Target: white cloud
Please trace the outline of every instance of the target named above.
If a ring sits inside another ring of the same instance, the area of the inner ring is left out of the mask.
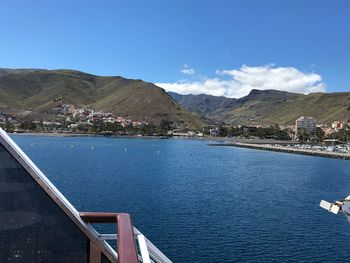
[[[194,75],[196,73],[194,69],[189,67],[186,63],[183,68],[182,70],[181,68],[181,72],[186,75]]]
[[[314,92],[324,92],[326,89],[326,84],[322,80],[321,76],[315,73],[305,73],[293,67],[275,67],[273,64],[255,67],[251,67],[244,65],[239,69],[227,70],[217,70],[216,73],[219,76],[212,78],[203,78],[200,80],[184,80],[171,83],[155,83],[167,91],[171,91],[183,94],[207,94],[217,96],[224,96],[234,98],[239,98],[247,95],[253,89],[265,90],[272,89],[297,93],[302,93],[306,94]]]

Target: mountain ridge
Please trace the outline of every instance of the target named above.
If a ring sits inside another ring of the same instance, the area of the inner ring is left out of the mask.
[[[171,93],[169,94],[190,111],[195,112],[204,118],[209,119],[215,122],[233,125],[248,125],[254,124],[264,125],[275,124],[284,125],[293,124],[297,118],[304,115],[315,117],[321,123],[329,124],[333,121],[340,120],[347,120],[350,116],[350,92],[318,93],[303,94],[274,90],[263,90],[253,89],[248,95],[238,99],[233,99],[208,95],[183,95]],[[209,101],[217,106],[228,100],[229,107],[220,110],[210,111],[201,110],[203,109],[201,104],[204,100]]]

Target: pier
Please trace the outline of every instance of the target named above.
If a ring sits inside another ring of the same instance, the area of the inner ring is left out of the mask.
[[[222,143],[208,144],[211,146],[228,146],[233,147],[250,148],[260,150],[291,153],[298,154],[313,156],[317,156],[331,158],[350,160],[350,154],[344,153],[335,152],[319,151],[307,149],[303,149],[293,148],[286,146],[276,146],[264,144],[246,143],[237,142],[234,142],[230,143]]]

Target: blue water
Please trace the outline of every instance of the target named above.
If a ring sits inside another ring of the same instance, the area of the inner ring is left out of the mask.
[[[350,225],[343,216],[331,214],[319,208],[320,199],[333,200],[340,199],[350,194],[350,161],[305,156],[229,147],[210,147],[203,141],[172,139],[167,140],[155,139],[125,139],[94,137],[57,137],[13,136],[13,138],[73,204],[80,211],[106,211],[127,212],[132,215],[133,223],[174,262],[349,262],[350,248]]]

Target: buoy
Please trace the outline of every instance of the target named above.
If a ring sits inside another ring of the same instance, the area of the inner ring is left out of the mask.
[[[157,152],[158,156],[160,153],[160,151],[158,149]]]
[[[94,146],[91,146],[91,149],[94,150]]]
[[[125,148],[124,151],[127,152],[127,148]]]

